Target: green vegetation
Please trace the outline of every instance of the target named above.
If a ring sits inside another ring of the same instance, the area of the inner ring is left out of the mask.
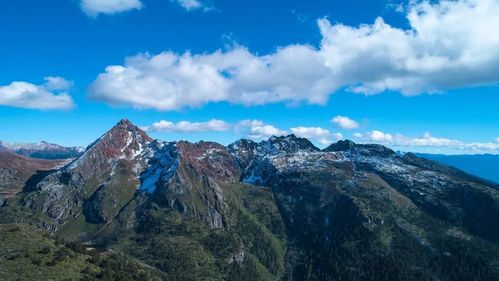
[[[98,271],[97,267],[88,261],[90,257],[76,252],[61,244],[49,238],[47,234],[28,225],[9,224],[5,225],[0,225],[0,280],[76,280],[82,277],[83,270],[92,271]]]
[[[225,214],[227,229],[210,229],[196,217],[184,217],[176,210],[164,207],[151,201],[143,207],[138,215],[137,235],[129,238],[126,243],[122,241],[117,246],[122,251],[139,259],[145,263],[164,272],[167,280],[277,280],[282,276],[284,269],[285,237],[284,226],[270,192],[258,187],[237,184],[222,186],[229,206],[230,213]]]
[[[23,224],[0,224],[0,280],[8,281],[13,280],[104,280],[112,281],[133,280],[160,280],[157,273],[122,255],[113,253],[100,254],[94,250],[90,250],[78,243],[64,244],[53,239],[46,233],[31,226]]]

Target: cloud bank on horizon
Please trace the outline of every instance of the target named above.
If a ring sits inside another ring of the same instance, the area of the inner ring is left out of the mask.
[[[398,133],[394,135],[377,130],[374,130],[367,133],[356,133],[352,136],[364,142],[376,143],[384,145],[399,147],[446,147],[453,148],[457,150],[466,150],[476,152],[490,152],[499,150],[499,138],[496,138],[496,142],[478,142],[466,143],[462,141],[444,138],[433,137],[430,133],[426,132],[420,137],[408,137]]]
[[[224,132],[232,130],[243,137],[258,141],[267,139],[274,136],[282,136],[293,134],[298,137],[306,138],[323,147],[331,144],[336,141],[344,139],[343,135],[339,132],[333,133],[324,128],[299,126],[290,128],[286,130],[281,129],[260,120],[244,120],[240,121],[235,124],[231,124],[222,120],[213,119],[205,122],[201,122],[181,121],[176,123],[170,121],[162,120],[154,123],[150,126],[141,127],[146,131],[150,132],[185,133],[214,132]],[[411,137],[403,135],[399,133],[393,134],[387,133],[377,130],[373,130],[366,133],[361,133],[357,132],[353,134],[355,141],[362,143],[374,143],[402,149],[414,147],[421,148],[429,147],[446,148],[450,148],[459,151],[469,151],[477,153],[488,153],[499,151],[499,138],[495,138],[495,142],[474,142],[468,143],[458,140],[436,137],[427,132],[421,136]],[[348,120],[357,124],[357,122],[345,116],[337,116],[331,120]]]
[[[114,105],[125,105],[137,108],[151,108],[162,111],[178,110],[183,108],[200,107],[208,103],[225,102],[249,106],[273,103],[295,103],[326,104],[330,95],[341,89],[368,95],[379,94],[388,91],[395,91],[408,96],[426,93],[436,93],[451,89],[499,84],[499,39],[496,28],[499,24],[499,0],[469,0],[449,1],[445,0],[434,4],[425,1],[410,4],[406,15],[410,28],[404,29],[391,26],[378,17],[374,24],[355,27],[339,24],[332,24],[327,18],[319,19],[318,24],[322,37],[320,47],[298,44],[281,47],[273,53],[265,55],[252,54],[245,46],[236,46],[227,51],[217,51],[213,53],[194,54],[187,52],[182,54],[166,51],[156,55],[140,54],[126,58],[124,65],[110,65],[95,79],[90,88],[90,97]]]
[[[141,127],[146,131],[150,132],[183,133],[216,132],[225,132],[231,130],[240,135],[255,140],[264,140],[274,136],[281,136],[291,134],[291,133],[298,137],[307,138],[322,145],[328,145],[343,138],[342,133],[332,133],[328,130],[320,127],[308,127],[300,126],[291,128],[288,130],[281,130],[272,125],[267,124],[260,120],[241,120],[235,124],[231,124],[222,120],[214,119],[204,122],[198,122],[182,121],[175,123],[170,121],[162,120],[154,123],[150,126]]]

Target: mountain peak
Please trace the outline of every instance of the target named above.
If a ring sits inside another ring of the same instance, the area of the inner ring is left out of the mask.
[[[117,125],[121,125],[134,126],[132,122],[131,124],[131,121],[125,118],[122,118],[117,124]]]
[[[353,141],[349,140],[340,140],[337,142],[332,144],[326,148],[325,147],[324,151],[328,152],[345,151],[350,150],[356,146],[356,145]]]
[[[136,126],[129,120],[125,118],[123,118],[110,130],[112,130],[116,128],[131,130],[137,129],[141,130]]]
[[[151,142],[152,140],[143,130],[133,124],[132,122],[125,118],[123,118],[112,128],[104,135],[108,135],[113,138],[118,137],[120,137],[135,136],[147,142]]]
[[[319,151],[319,149],[312,144],[308,139],[298,137],[292,134],[285,136],[278,136],[280,137],[273,136],[266,141],[260,142],[260,147],[268,148],[264,150],[276,150],[278,151],[292,153],[300,151]]]
[[[361,154],[367,156],[389,157],[397,154],[391,149],[382,145],[376,144],[357,144],[352,141],[348,140],[341,140],[332,144],[323,150],[325,152],[339,152],[348,151]]]
[[[130,160],[138,156],[149,143],[153,141],[145,132],[126,119],[122,119],[113,127],[88,147],[83,155],[82,155],[68,167],[72,169],[80,166],[87,170],[91,170],[90,167],[95,166],[95,163],[100,163],[96,166],[102,165],[101,170],[105,170],[104,166],[107,166],[111,159],[126,159]]]

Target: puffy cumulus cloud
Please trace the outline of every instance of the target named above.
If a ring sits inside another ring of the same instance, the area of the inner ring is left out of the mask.
[[[391,26],[379,17],[374,23],[354,27],[341,24],[333,24],[326,19],[317,20],[322,37],[321,43],[317,48],[309,45],[291,45],[279,48],[275,52],[265,55],[252,54],[244,46],[236,46],[229,50],[203,54],[178,53],[166,52],[155,55],[140,54],[126,59],[123,65],[110,66],[96,78],[90,89],[91,97],[113,104],[128,105],[139,108],[153,108],[159,110],[174,110],[186,107],[198,107],[207,103],[224,101],[236,104],[253,105],[282,102],[294,104],[299,103],[325,104],[331,94],[343,87],[357,93],[376,94],[389,90],[409,95],[438,92],[454,88],[499,84],[499,30],[499,0],[443,0],[437,3],[414,1],[405,9],[409,28],[403,29]],[[196,1],[190,0],[192,7]]]
[[[48,110],[65,110],[73,108],[74,106],[73,100],[67,92],[72,83],[60,77],[45,77],[46,83],[41,85],[37,85],[27,82],[17,81],[5,86],[0,86],[0,105],[22,108]]]
[[[198,0],[170,0],[175,3],[176,3],[186,10],[189,11],[201,9],[206,9],[205,5],[200,1]]]
[[[359,126],[358,122],[355,121],[349,118],[350,117],[340,116],[339,115],[331,119],[331,122],[344,129],[355,129],[359,127]]]
[[[160,110],[169,110],[199,106],[209,102],[223,101],[227,98],[227,91],[229,84],[218,72],[214,66],[196,62],[201,57],[193,57],[189,53],[179,56],[170,52],[166,52],[155,56],[143,55],[128,58],[124,66],[110,66],[106,68],[106,72],[99,75],[90,88],[92,98],[104,100],[112,104],[130,104],[138,108],[154,108]]]
[[[459,140],[435,137],[428,133],[423,134],[421,137],[408,137],[401,134],[397,134],[393,135],[376,130],[363,134],[355,132],[354,137],[360,139],[365,142],[370,142],[399,147],[445,147],[459,150],[478,151],[499,151],[499,141],[493,142],[477,142],[467,143]]]
[[[334,140],[338,140],[343,138],[342,134],[338,133],[331,133],[329,130],[318,127],[304,127],[300,126],[300,127],[291,128],[291,132],[297,136],[317,141],[321,144],[323,145],[327,145],[331,144]]]
[[[280,136],[288,134],[288,132],[279,129],[271,125],[266,124],[262,121],[258,120],[243,120],[238,123],[236,127],[236,131],[245,133],[246,137],[253,139],[259,140],[268,138],[272,136]]]
[[[317,53],[311,46],[290,46],[279,50],[275,55],[255,56],[243,47],[236,47],[227,52],[218,51],[212,54],[194,55],[187,53],[181,55],[170,52],[165,52],[154,56],[143,54],[127,58],[124,65],[109,66],[104,73],[100,74],[90,87],[90,96],[95,99],[102,100],[115,105],[131,105],[137,108],[154,108],[160,110],[172,110],[188,107],[198,107],[210,102],[226,101],[237,104],[252,105],[281,102],[294,102],[307,101],[313,103],[325,103],[331,89],[330,85],[318,70],[326,70]]]
[[[454,88],[493,84],[499,82],[499,42],[499,34],[495,26],[499,26],[499,0],[461,0],[453,1],[444,0],[431,5],[429,1],[412,1],[407,10],[407,18],[410,28],[405,30],[391,26],[379,18],[371,25],[363,25],[357,28],[340,24],[332,24],[325,19],[318,21],[323,37],[321,50],[325,57],[325,61],[342,85],[350,87],[351,91],[368,94],[376,94],[388,90],[399,91],[406,95],[413,95],[425,92],[437,92]]]
[[[88,15],[94,17],[100,14],[113,14],[135,9],[142,9],[142,2],[139,0],[82,0],[80,5],[82,10]]]
[[[198,132],[228,131],[231,127],[229,124],[221,120],[213,119],[206,122],[197,122],[183,121],[176,123],[169,121],[162,120],[158,122],[153,123],[152,126],[144,128],[146,131],[163,132],[191,133]]]

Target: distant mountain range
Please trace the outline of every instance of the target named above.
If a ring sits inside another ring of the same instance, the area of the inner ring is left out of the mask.
[[[424,154],[418,153],[417,156],[432,160],[457,168],[466,172],[483,178],[494,182],[499,184],[499,155],[484,154],[470,155],[453,155],[431,154]]]
[[[322,150],[314,146],[309,140],[291,135],[271,138],[260,142],[243,139],[226,146],[213,142],[167,142],[153,139],[125,118],[93,143],[76,159],[42,175],[31,177],[17,195],[6,200],[0,210],[0,238],[0,275],[31,280],[55,279],[54,275],[66,270],[74,279],[93,280],[206,280],[298,280],[405,280],[409,281],[430,280],[497,280],[499,273],[499,189],[489,182],[451,167],[408,153],[401,155],[384,146],[340,141]],[[29,243],[25,233],[32,233],[38,239]],[[54,239],[65,242],[68,247],[55,246]],[[111,254],[120,254],[119,258],[105,259]],[[40,229],[50,234],[42,237]],[[29,162],[18,167],[24,170]]]
[[[36,143],[12,143],[0,141],[0,151],[10,151],[20,155],[26,156],[34,158],[45,159],[62,159],[73,158],[79,156],[84,151],[84,147],[66,147],[56,144],[54,144],[43,141]]]

